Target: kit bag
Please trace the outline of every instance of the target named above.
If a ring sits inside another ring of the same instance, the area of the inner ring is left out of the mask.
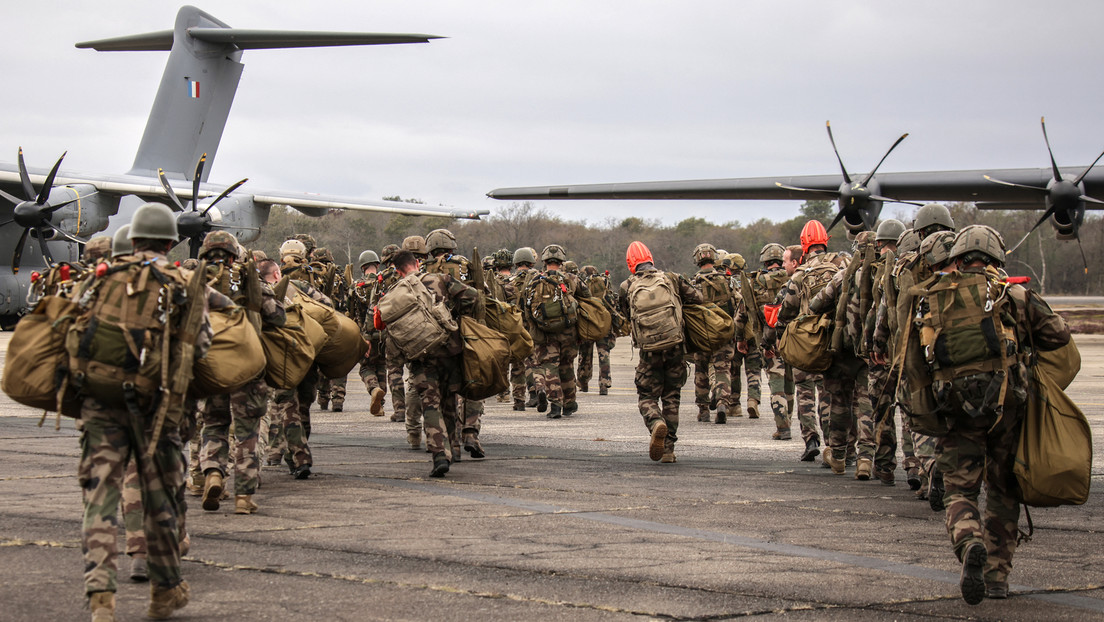
[[[630,280],[627,293],[631,316],[631,332],[634,343],[643,351],[655,351],[667,349],[681,344],[684,340],[682,306],[677,287],[674,282],[674,277],[660,271],[647,271]]]
[[[517,306],[497,299],[488,299],[484,320],[487,326],[505,335],[510,344],[511,356],[514,361],[520,361],[529,355],[533,348],[534,343],[531,336],[524,326],[521,311]]]
[[[21,404],[42,410],[55,411],[59,408],[58,394],[68,375],[69,360],[65,345],[68,329],[79,313],[79,309],[74,302],[60,296],[45,296],[37,302],[32,312],[20,319],[16,326],[8,346],[0,389],[12,399]],[[62,406],[63,414],[77,416],[77,410]]]
[[[608,336],[612,326],[612,316],[601,298],[591,298],[578,298],[577,328],[580,341],[593,342]]]
[[[714,352],[733,342],[735,329],[733,319],[719,306],[712,302],[701,305],[684,305],[682,309],[687,351],[689,353],[701,352],[706,353]]]
[[[567,331],[576,325],[578,318],[578,302],[574,296],[568,283],[562,274],[555,273],[537,275],[527,284],[527,294],[524,298],[527,310],[536,327],[543,333],[559,333]]]
[[[276,389],[291,389],[297,387],[313,366],[316,352],[315,343],[320,340],[324,342],[324,331],[320,325],[304,313],[299,304],[290,304],[285,307],[286,320],[283,326],[263,325],[260,337],[265,359],[265,381]]]
[[[1019,488],[1021,501],[1029,506],[1047,507],[1084,504],[1088,497],[1091,479],[1092,455],[1092,433],[1087,420],[1079,408],[1063,391],[1054,379],[1036,367],[1032,377],[1025,417],[1022,426],[1013,469]]]
[[[213,337],[210,347],[204,357],[196,359],[193,368],[194,377],[191,386],[193,395],[200,396],[216,395],[234,392],[260,375],[266,368],[265,352],[257,331],[249,321],[244,307],[234,307],[211,311],[209,316]]]
[[[788,323],[778,343],[778,351],[783,360],[793,367],[809,373],[820,373],[826,371],[832,364],[833,356],[830,350],[831,335],[833,323],[832,319],[825,315],[805,314]]]
[[[459,323],[459,329],[462,340],[462,358],[463,382],[459,394],[466,399],[481,400],[501,393],[509,388],[508,372],[511,355],[510,342],[504,334],[480,323],[471,317],[461,316]]]
[[[418,274],[411,274],[396,282],[392,289],[380,298],[378,308],[391,343],[397,347],[408,360],[417,360],[431,355],[444,354],[442,347],[447,344],[450,335],[459,329],[444,301],[436,301],[434,296],[421,281]]]

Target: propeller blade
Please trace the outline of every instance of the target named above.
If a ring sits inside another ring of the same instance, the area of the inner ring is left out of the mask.
[[[1046,210],[1042,216],[1020,241],[1010,249],[1006,251],[1006,255],[1015,251],[1038,227],[1055,213],[1057,209],[1057,206],[1052,206]]]
[[[201,178],[207,157],[205,152],[198,161],[193,179],[192,194],[192,211],[197,211],[199,196],[199,187],[201,182]]]
[[[1104,150],[1081,174],[1077,176],[1073,182],[1077,186],[1082,180],[1092,169],[1101,158],[1104,157]]]
[[[250,227],[231,225],[211,224],[210,227],[211,229],[232,230],[241,230],[256,231],[260,231],[260,228]]]
[[[6,225],[14,222],[14,217],[13,219],[9,219],[0,223],[0,227],[2,227]]]
[[[41,251],[44,258],[48,267],[51,267],[54,261],[50,252],[46,241],[44,236],[40,234],[37,236]]]
[[[0,189],[0,197],[2,197],[6,200],[10,202],[14,205],[17,205],[23,201],[14,196]]]
[[[206,208],[202,213],[205,217],[210,210],[216,204],[234,191],[248,181],[248,177],[240,180],[226,189],[210,204]]]
[[[18,272],[20,262],[28,235],[29,235],[29,229],[24,228],[22,233],[15,247],[12,259],[12,270],[13,274]]]
[[[198,259],[199,251],[202,246],[202,240],[197,238],[189,238],[189,257],[194,259]]]
[[[1041,124],[1044,137],[1050,158],[1052,167],[1052,171],[1055,181],[1063,181],[1052,152],[1045,127],[1045,117],[1041,117]]]
[[[67,152],[64,152],[52,168],[49,173],[38,195],[36,202],[40,206],[45,204],[48,198],[53,185],[54,180],[62,162]]]
[[[1047,193],[1048,189],[1044,187],[1039,187],[1020,184],[1005,181],[994,178],[988,175],[982,175],[987,180],[999,184],[1007,186],[1037,191]]]
[[[18,154],[18,163],[20,175],[20,179],[24,190],[25,200],[33,200],[36,195],[33,186],[30,181],[29,175],[26,168],[22,149],[20,146]]]
[[[890,202],[897,203],[908,204],[916,206],[921,206],[924,204],[916,202],[900,200],[892,198],[879,195],[870,195],[869,199],[885,202]]]
[[[786,190],[817,193],[834,197],[838,197],[840,193],[836,190],[811,189],[792,186],[778,182],[776,182],[776,186]]]
[[[168,181],[162,168],[158,168],[158,176],[159,180],[166,192],[172,203],[177,208],[173,211],[181,212],[185,211],[184,206],[176,194],[170,183]]]
[[[826,231],[831,231],[833,227],[837,224],[842,220],[844,216],[844,211],[840,210],[835,217],[829,226]],[[864,221],[865,223],[865,218]]]
[[[1090,197],[1086,195],[1082,195],[1078,198],[1082,201],[1091,203],[1104,205],[1104,201]]]
[[[895,142],[889,149],[877,164],[867,175],[860,184],[865,187],[867,184],[873,177],[878,169],[889,155],[909,134],[905,133],[899,138]]]
[[[845,181],[850,184],[852,181],[844,165],[836,147],[830,125],[830,121],[826,123],[827,131],[834,151],[841,168],[842,173]]]
[[[1083,248],[1080,236],[1079,235],[1076,237],[1078,245],[1083,262],[1084,270],[1084,274],[1088,274],[1089,270],[1086,257]]]
[[[47,220],[44,224],[68,241],[80,244],[84,244],[88,241],[76,237],[62,230],[51,222]]]

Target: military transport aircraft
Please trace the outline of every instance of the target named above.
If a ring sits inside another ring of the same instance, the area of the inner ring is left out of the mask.
[[[304,47],[422,43],[441,37],[430,35],[235,29],[199,9],[185,5],[178,11],[174,29],[80,43],[76,47],[107,51],[170,51],[168,59],[132,169],[123,175],[91,174],[60,170],[64,153],[49,170],[26,167],[22,147],[15,164],[0,163],[0,325],[10,326],[25,309],[32,268],[45,266],[47,261],[78,259],[82,240],[109,227],[109,218],[120,213],[120,205],[139,204],[144,200],[164,201],[177,211],[180,233],[195,240],[215,228],[228,229],[246,243],[257,238],[272,205],[286,205],[312,216],[322,216],[329,208],[477,219],[490,211],[435,208],[415,204],[267,190],[237,191],[242,182],[230,186],[206,183],[238,85],[243,66],[240,61],[243,50]]]
[[[837,199],[838,212],[830,227],[841,222],[852,233],[874,228],[884,202],[947,201],[973,202],[981,209],[1046,210],[1032,229],[1049,219],[1056,230],[1058,239],[1076,239],[1086,209],[1104,209],[1104,202],[1090,195],[1104,196],[1104,171],[1092,169],[1103,154],[1086,167],[1058,168],[1051,150],[1043,119],[1042,128],[1050,160],[1050,168],[1028,169],[961,170],[926,172],[876,173],[889,154],[908,134],[899,137],[874,168],[863,176],[852,176],[842,162],[828,123],[828,135],[843,176],[832,175],[715,179],[502,188],[490,191],[487,196],[499,200],[634,199],[716,200],[721,199],[752,200],[800,200],[808,198]]]

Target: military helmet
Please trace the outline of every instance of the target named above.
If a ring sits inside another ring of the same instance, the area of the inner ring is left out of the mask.
[[[932,203],[924,205],[918,210],[914,219],[913,228],[919,231],[922,231],[934,225],[939,225],[952,232],[955,228],[955,224],[949,210],[946,206],[941,204]]]
[[[267,254],[263,250],[257,249],[252,250],[248,252],[252,255],[252,259],[257,262],[262,260],[267,259]]]
[[[914,251],[918,249],[921,242],[919,232],[914,229],[906,229],[897,239],[897,251],[898,255],[902,255]]]
[[[334,259],[332,253],[325,247],[317,247],[311,254],[311,260],[324,263],[334,263]]]
[[[1005,249],[1005,244],[1001,235],[994,229],[985,225],[976,224],[967,226],[960,231],[955,238],[954,243],[950,251],[949,259],[966,258],[972,260],[976,252],[988,258],[988,263],[994,263],[998,265],[1004,265]]]
[[[535,249],[528,247],[523,247],[516,250],[513,255],[513,263],[515,266],[523,263],[527,263],[532,266],[536,264],[537,260]]]
[[[561,263],[567,261],[567,257],[566,252],[562,246],[555,244],[550,244],[544,248],[541,254],[541,260],[545,262],[554,261]]]
[[[409,251],[417,255],[428,255],[429,251],[426,247],[425,238],[419,235],[412,235],[403,238],[401,250]]]
[[[919,248],[919,252],[921,256],[930,268],[940,266],[948,261],[951,248],[953,247],[956,234],[950,231],[939,231],[928,236],[922,241]]]
[[[130,225],[128,240],[141,239],[154,239],[176,241],[178,237],[176,218],[172,211],[166,206],[159,203],[152,202],[144,204],[137,209]]]
[[[822,223],[818,220],[810,220],[804,226],[800,234],[800,242],[804,253],[808,253],[811,246],[818,245],[827,245],[830,238]]]
[[[482,258],[481,264],[484,271],[489,271],[494,269],[494,260],[493,256],[489,256]]]
[[[302,242],[293,238],[285,241],[279,248],[279,255],[281,260],[288,256],[294,256],[301,260],[305,260],[307,254],[306,247],[303,242]]]
[[[239,260],[240,258],[238,241],[235,236],[227,231],[218,230],[210,232],[206,235],[199,250],[198,257],[203,258],[209,252],[215,250],[222,250],[230,254],[234,260]]]
[[[373,263],[378,264],[380,263],[380,258],[373,250],[364,250],[359,256],[357,265],[362,272],[365,266]]]
[[[598,274],[598,270],[595,266],[591,265],[586,265],[582,267],[582,273],[586,276],[594,276]]]
[[[890,241],[895,242],[905,230],[905,226],[901,221],[894,219],[887,219],[880,223],[877,228],[875,241]]]
[[[630,272],[635,275],[637,267],[642,263],[655,263],[649,248],[640,241],[632,241],[628,247],[626,253],[626,262]]]
[[[767,262],[775,260],[779,262],[782,262],[785,249],[781,244],[775,243],[768,243],[762,247],[760,254],[760,264],[765,266]]]
[[[730,253],[726,255],[725,260],[729,263],[729,267],[733,267],[738,270],[744,270],[746,266],[746,260],[740,253]]]
[[[181,262],[181,267],[191,270],[195,270],[199,265],[199,261],[194,258],[187,258]]]
[[[106,235],[100,235],[89,239],[85,244],[83,254],[83,258],[86,263],[92,264],[97,262],[112,255],[113,247],[113,238]]]
[[[498,250],[491,256],[492,260],[492,265],[494,269],[509,269],[512,265],[513,255],[508,250],[503,248]]]
[[[857,250],[867,246],[872,245],[875,241],[876,235],[874,231],[862,231],[855,235],[853,244],[853,248]]]
[[[578,274],[579,270],[579,267],[577,263],[569,260],[563,264],[564,271],[571,274]]]
[[[707,243],[703,243],[696,246],[693,251],[692,255],[696,265],[700,266],[706,263],[716,263],[718,254],[716,248],[712,245]]]
[[[399,245],[393,244],[387,244],[381,251],[381,258],[383,263],[389,263],[395,254],[401,250]]]
[[[293,238],[303,243],[306,248],[306,252],[304,256],[307,257],[317,248],[317,244],[315,238],[309,234],[296,234]]]
[[[450,251],[457,249],[456,239],[453,233],[446,229],[437,229],[432,231],[426,236],[425,241],[426,248],[429,253],[442,249]]]

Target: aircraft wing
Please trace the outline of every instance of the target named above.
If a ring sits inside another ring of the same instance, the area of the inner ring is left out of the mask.
[[[478,220],[480,216],[490,214],[489,210],[472,210],[444,207],[436,207],[420,204],[403,202],[337,197],[305,193],[294,193],[261,190],[253,192],[253,200],[256,204],[267,205],[284,205],[292,207],[309,215],[320,216],[327,209],[340,209],[425,216],[447,217]]]
[[[810,175],[749,178],[737,178],[498,188],[489,192],[486,196],[501,200],[649,200],[662,199],[685,200],[805,200],[811,198],[834,198],[843,180],[839,175]],[[908,201],[949,201],[986,202],[1024,209],[1042,209],[1045,193],[1033,193],[991,181],[986,176],[1012,183],[1045,188],[1052,177],[1050,169],[1034,169],[1008,169],[881,173],[874,178],[880,186],[879,194],[896,199]],[[1087,195],[1104,197],[1104,173],[1093,170],[1084,180]],[[1076,177],[1085,167],[1062,169],[1062,174]],[[1088,204],[1088,209],[1100,209],[1104,206]],[[804,191],[787,188],[782,186],[807,189]],[[826,193],[818,196],[816,190],[822,190]]]

